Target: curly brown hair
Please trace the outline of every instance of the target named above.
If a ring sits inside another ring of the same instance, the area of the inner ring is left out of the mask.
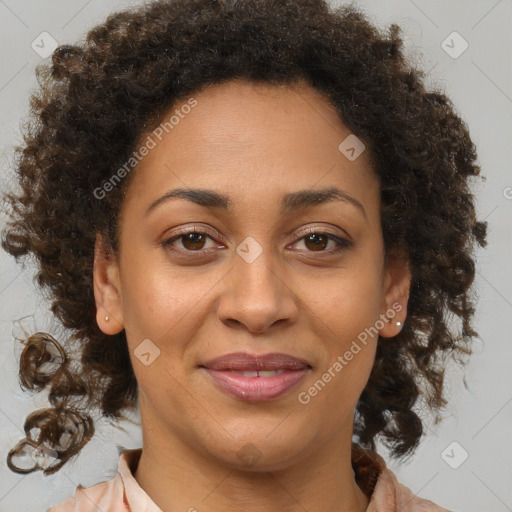
[[[21,386],[36,390],[49,385],[51,408],[36,411],[25,420],[26,439],[9,452],[8,465],[13,471],[27,472],[42,468],[19,468],[13,462],[20,453],[44,445],[60,463],[47,466],[43,474],[53,474],[93,436],[95,426],[86,410],[100,409],[103,416],[119,421],[123,409],[137,406],[137,383],[130,360],[125,332],[108,337],[98,328],[92,280],[95,237],[100,233],[114,252],[118,251],[118,213],[135,170],[100,201],[95,193],[131,155],[162,114],[177,101],[207,86],[241,77],[257,83],[288,84],[303,80],[325,95],[336,108],[343,123],[366,144],[381,184],[381,218],[386,256],[406,254],[412,275],[407,320],[392,344],[379,339],[373,370],[356,408],[354,434],[362,446],[373,449],[379,436],[396,459],[413,453],[423,433],[423,423],[416,409],[420,398],[437,420],[446,401],[443,392],[444,370],[448,356],[463,364],[476,334],[471,325],[475,300],[470,294],[475,272],[474,245],[486,246],[487,223],[477,222],[468,180],[480,174],[476,152],[465,122],[457,115],[450,99],[440,90],[427,91],[423,82],[425,73],[408,62],[403,53],[399,26],[392,24],[384,31],[373,26],[360,8],[345,5],[335,8],[323,0],[158,0],[137,8],[115,13],[90,31],[82,43],[57,47],[50,64],[37,66],[40,89],[30,97],[31,117],[24,130],[24,145],[16,147],[19,192],[5,194],[10,220],[2,236],[2,247],[17,259],[32,254],[38,263],[37,284],[51,294],[53,313],[72,333],[68,342],[77,341],[81,350],[81,368],[71,369],[64,351],[53,337],[41,332],[28,337],[20,362]],[[34,427],[41,428],[37,439],[30,437]],[[73,397],[82,399],[83,408],[72,402]],[[461,321],[456,325],[450,321],[450,314]]]

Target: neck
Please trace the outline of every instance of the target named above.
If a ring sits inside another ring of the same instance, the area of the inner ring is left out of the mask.
[[[316,448],[313,453],[287,463],[285,467],[257,469],[258,463],[253,468],[225,463],[197,447],[187,445],[186,440],[168,435],[158,435],[159,429],[151,429],[151,436],[144,436],[143,449],[134,477],[159,508],[166,512],[200,511],[206,509],[211,512],[227,512],[243,510],[247,512],[296,512],[333,510],[347,512],[365,512],[368,505],[368,499],[355,482],[351,465],[351,435],[343,444],[336,438],[332,443]]]

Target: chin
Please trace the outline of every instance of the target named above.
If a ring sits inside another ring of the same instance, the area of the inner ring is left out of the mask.
[[[208,451],[220,462],[232,469],[255,472],[265,472],[282,470],[305,458],[308,452],[314,452],[308,445],[308,437],[311,441],[314,436],[307,434],[307,430],[297,425],[291,430],[282,417],[264,420],[258,429],[253,422],[243,421],[238,423],[238,428],[234,430],[231,424],[217,434],[223,437],[217,440],[210,438]],[[234,433],[231,437],[228,432]]]

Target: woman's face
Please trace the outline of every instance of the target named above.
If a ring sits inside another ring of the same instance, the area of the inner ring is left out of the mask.
[[[153,433],[160,442],[177,443],[235,466],[252,457],[266,470],[281,468],[310,456],[328,452],[351,437],[354,408],[370,374],[377,342],[374,326],[385,338],[397,335],[396,320],[404,321],[410,276],[402,263],[385,269],[380,218],[380,185],[370,166],[369,153],[341,122],[334,108],[319,93],[303,84],[288,86],[258,85],[239,80],[208,88],[177,105],[162,117],[166,121],[175,113],[173,122],[151,136],[156,144],[137,166],[121,209],[119,259],[100,257],[101,240],[97,245],[95,288],[99,328],[111,335],[125,328],[133,367],[138,381],[141,416],[146,437]],[[284,354],[302,360],[295,370],[284,364],[280,375],[249,376],[236,372],[240,359],[214,371],[211,360],[234,352],[253,355]],[[189,193],[187,197],[161,198],[175,190],[207,189],[210,194]],[[322,193],[339,189],[339,195]],[[393,320],[383,322],[386,312]],[[184,235],[194,229],[199,235]]]

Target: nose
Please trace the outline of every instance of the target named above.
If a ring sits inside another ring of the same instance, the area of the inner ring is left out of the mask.
[[[236,254],[233,266],[222,281],[224,286],[218,304],[217,314],[220,320],[230,327],[242,327],[256,334],[266,333],[274,326],[280,324],[284,325],[294,323],[298,317],[297,297],[289,277],[277,268],[280,266],[272,262],[271,250],[264,250],[254,261],[248,262]]]

